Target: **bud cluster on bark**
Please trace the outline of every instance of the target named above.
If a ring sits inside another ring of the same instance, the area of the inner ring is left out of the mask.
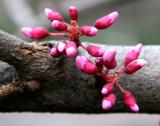
[[[137,103],[132,93],[129,91],[123,88],[119,82],[121,78],[119,74],[127,74],[127,75],[135,73],[137,71],[147,64],[146,60],[138,58],[142,49],[143,44],[137,44],[136,46],[129,50],[125,57],[121,67],[120,67],[114,71],[111,71],[116,68],[118,63],[116,59],[117,49],[111,49],[105,50],[103,47],[95,45],[85,45],[80,41],[80,37],[82,36],[95,37],[99,31],[107,28],[117,21],[119,15],[118,12],[113,12],[100,18],[96,20],[94,25],[80,26],[78,24],[78,11],[76,7],[71,6],[68,11],[70,16],[71,22],[69,23],[65,22],[63,17],[60,13],[47,8],[44,11],[47,17],[51,22],[51,26],[57,31],[61,31],[53,33],[49,31],[43,27],[24,27],[21,29],[22,33],[29,37],[33,39],[42,39],[49,36],[58,37],[62,36],[68,38],[68,40],[64,40],[57,42],[59,43],[53,44],[53,43],[49,45],[50,49],[50,55],[54,58],[64,57],[65,58],[74,58],[75,60],[76,67],[82,72],[89,75],[93,75],[96,77],[102,78],[105,82],[102,88],[101,93],[103,98],[101,104],[103,110],[109,110],[115,105],[116,101],[116,94],[113,92],[116,87],[120,92],[123,98],[124,102],[129,109],[134,112],[138,112],[139,108]],[[90,56],[90,59],[82,55],[79,55],[79,50],[81,49],[85,50]]]

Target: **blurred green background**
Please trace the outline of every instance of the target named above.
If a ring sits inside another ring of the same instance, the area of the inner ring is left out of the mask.
[[[50,25],[50,23],[45,16],[43,11],[45,7],[47,7],[60,12],[64,15],[65,19],[69,22],[68,11],[68,7],[72,5],[77,7],[79,10],[79,21],[80,25],[92,25],[96,19],[101,17],[113,11],[118,11],[120,14],[119,20],[113,25],[109,28],[105,30],[100,31],[97,36],[92,38],[84,37],[80,40],[101,43],[112,44],[123,45],[121,44],[131,45],[140,42],[144,44],[160,44],[160,0],[0,0],[0,29],[10,33],[16,35],[21,38],[30,41],[32,41],[23,36],[20,32],[20,28],[26,26],[44,26],[48,27],[52,31],[54,31]],[[48,38],[51,39],[56,39],[54,38]]]

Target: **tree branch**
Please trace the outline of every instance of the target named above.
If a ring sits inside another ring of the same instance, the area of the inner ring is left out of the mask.
[[[17,80],[23,84],[26,82],[38,82],[35,84],[41,84],[41,87],[35,86],[38,90],[33,92],[26,90],[19,92],[13,93],[4,97],[0,97],[0,111],[30,111],[47,112],[45,111],[54,112],[72,112],[95,113],[101,113],[106,112],[101,109],[100,103],[101,99],[100,91],[103,81],[99,79],[97,80],[92,76],[86,75],[77,70],[74,63],[74,59],[69,58],[67,59],[61,58],[55,59],[51,57],[49,53],[49,49],[39,45],[28,43],[16,37],[2,31],[0,31],[0,60],[8,63],[13,66],[16,70],[16,76],[13,76],[13,80]],[[140,107],[140,112],[151,113],[160,113],[160,93],[160,72],[159,68],[160,58],[159,56],[160,52],[160,46],[145,46],[142,52],[141,57],[145,58],[149,63],[144,69],[131,76],[122,75],[122,79],[120,82],[126,90],[127,89],[133,92],[137,100]],[[117,58],[119,63],[121,64],[126,53],[130,47],[128,46],[112,46],[100,45],[105,47],[106,49],[111,48],[115,48],[118,50],[118,54]],[[109,112],[128,112],[118,92],[116,92],[118,96],[116,106]],[[87,56],[86,52],[80,52]]]

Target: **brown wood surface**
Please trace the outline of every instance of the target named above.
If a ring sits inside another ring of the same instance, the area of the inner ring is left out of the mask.
[[[76,69],[74,61],[75,60],[71,58],[65,59],[63,57],[54,59],[50,56],[48,48],[34,44],[28,43],[20,39],[5,32],[1,31],[0,32],[0,86],[1,84],[0,92],[0,112],[17,111],[47,112],[62,112],[85,113],[102,113],[106,112],[101,109],[101,101],[102,97],[100,93],[101,86],[104,84],[103,80],[97,79],[96,81],[93,76],[89,76],[83,73]],[[145,113],[160,113],[160,46],[156,45],[157,46],[144,46],[142,53],[140,57],[146,59],[149,63],[146,67],[136,73],[132,75],[121,75],[121,83],[125,89],[132,91],[135,96],[140,107],[140,112]],[[116,46],[100,45],[105,47],[106,49],[111,48],[116,48],[118,52],[117,59],[119,64],[122,64],[125,54],[129,50],[130,46]],[[121,97],[119,91],[115,91],[118,97],[115,107],[109,112],[129,112],[125,106]],[[2,96],[4,92],[1,89],[6,88],[9,84],[13,85],[14,91],[12,88],[7,90],[13,90],[7,95]],[[17,87],[21,87],[21,90],[16,92]],[[79,53],[83,55],[89,55],[85,52]]]

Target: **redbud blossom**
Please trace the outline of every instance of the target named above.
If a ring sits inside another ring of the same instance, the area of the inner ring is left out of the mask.
[[[142,49],[143,45],[142,44],[138,44],[130,50],[126,55],[124,63],[126,67],[130,62],[132,62],[132,61],[137,59]]]
[[[104,29],[108,27],[114,23],[117,19],[118,17],[118,12],[114,12],[110,13],[110,14],[96,20],[95,25],[96,28],[100,29]]]
[[[69,12],[71,20],[73,20],[77,21],[78,19],[78,11],[76,7],[72,6],[70,7],[69,8]]]
[[[97,58],[95,61],[97,68],[98,72],[102,72],[103,68],[103,62],[101,58]]]
[[[84,66],[87,61],[87,59],[83,56],[77,56],[75,60],[76,65],[79,70],[83,70],[84,68]]]
[[[131,74],[135,72],[144,66],[148,62],[138,58],[142,48],[142,44],[137,45],[128,52],[124,60],[124,64],[115,71],[109,71],[117,66],[116,55],[116,50],[108,50],[106,51],[101,47],[94,45],[85,46],[80,42],[80,37],[85,35],[88,36],[96,36],[98,30],[107,28],[111,25],[117,20],[118,16],[118,12],[113,12],[98,19],[96,21],[94,26],[84,26],[80,27],[77,22],[78,18],[78,11],[76,7],[71,6],[69,9],[69,13],[71,20],[69,24],[65,22],[61,14],[57,12],[47,8],[44,10],[46,15],[51,22],[52,20],[52,26],[55,30],[60,31],[66,31],[64,32],[50,32],[46,29],[42,27],[33,27],[35,28],[26,27],[22,28],[22,32],[29,37],[35,39],[42,39],[48,36],[58,37],[67,37],[69,41],[61,40],[55,47],[53,43],[48,44],[46,43],[42,43],[43,46],[53,47],[52,48],[50,53],[52,57],[57,58],[61,56],[68,57],[74,57],[75,59],[76,66],[80,71],[89,75],[93,75],[97,79],[98,77],[104,79],[105,83],[101,90],[101,94],[105,96],[102,101],[102,107],[104,110],[108,110],[112,108],[115,104],[116,99],[116,95],[113,93],[113,89],[116,87],[122,92],[125,103],[132,111],[136,112],[140,111],[134,97],[131,93],[125,90],[119,82],[119,80],[122,78],[118,75],[122,73]],[[83,56],[77,56],[79,46],[83,49],[88,52],[94,61],[94,63],[89,60]]]
[[[57,49],[58,48],[54,47],[52,48],[50,53],[52,57],[57,58],[62,55],[61,54]]]
[[[103,95],[107,95],[111,93],[112,93],[114,86],[114,84],[112,83],[109,83],[105,84],[102,88],[101,92]]]
[[[139,59],[135,60],[129,63],[126,67],[124,71],[126,74],[132,74],[143,67],[143,66],[147,64],[147,61],[143,59]]]
[[[83,56],[77,56],[75,62],[76,60],[76,65],[78,69],[79,69],[83,72],[89,75],[97,73],[96,72],[96,65],[90,61],[88,60]]]
[[[134,97],[131,92],[127,91],[124,91],[123,94],[123,98],[125,103],[127,107],[129,107],[131,111],[136,112],[140,111],[139,110],[139,108]]]
[[[96,72],[96,65],[90,61],[86,62],[86,64],[84,65],[84,69],[81,71],[89,75],[95,74]]]
[[[108,50],[104,53],[103,58],[104,65],[109,69],[112,69],[116,67],[117,65],[116,59],[115,58],[116,54],[116,50]]]
[[[115,11],[115,12],[110,13],[108,16],[111,20],[111,24],[113,24],[117,19],[119,15],[119,13]]]
[[[87,46],[87,51],[90,55],[95,57],[99,57],[103,56],[103,55],[105,51],[104,49],[99,46],[92,45],[88,45],[90,46]]]
[[[57,46],[58,51],[62,53],[65,49],[67,44],[66,41],[60,41]]]
[[[115,104],[116,99],[116,95],[113,93],[109,94],[109,95],[104,97],[102,101],[102,107],[104,110],[108,110],[112,108]]]
[[[61,14],[55,11],[50,10],[52,9],[46,8],[45,7],[45,11],[44,9],[46,15],[50,21],[56,20],[60,21],[64,21],[64,20]]]
[[[69,44],[68,42],[65,50],[66,50],[66,56],[68,57],[72,57],[76,56],[78,51],[77,52],[77,47],[75,42],[74,41],[70,41]]]
[[[42,27],[32,27],[34,28],[27,27],[23,27],[21,30],[22,33],[27,36],[33,39],[42,39],[48,36],[49,34],[48,30],[46,28]]]
[[[92,26],[82,26],[81,29],[81,31],[84,35],[89,36],[96,36],[97,32],[98,32],[97,28],[96,28]]]
[[[52,26],[55,30],[60,31],[66,31],[68,26],[65,22],[57,21],[59,20],[55,20],[52,22]]]

